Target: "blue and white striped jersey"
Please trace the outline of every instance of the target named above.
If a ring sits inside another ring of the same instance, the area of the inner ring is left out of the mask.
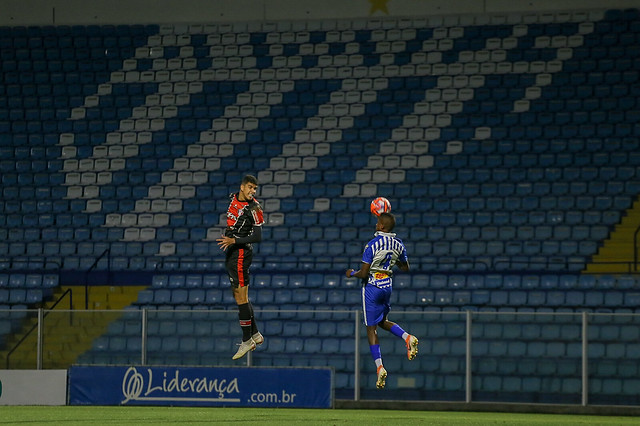
[[[377,231],[373,239],[369,241],[365,247],[362,258],[362,262],[370,264],[370,270],[368,283],[382,288],[387,287],[392,285],[392,277],[393,273],[391,269],[395,265],[397,261],[408,262],[408,258],[405,246],[401,240],[397,238],[395,233],[388,233]]]

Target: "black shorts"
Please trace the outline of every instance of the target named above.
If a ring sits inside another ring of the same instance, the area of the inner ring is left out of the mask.
[[[249,270],[252,260],[252,256],[253,254],[252,249],[242,248],[231,248],[227,254],[225,264],[229,277],[232,288],[244,287],[249,285]]]

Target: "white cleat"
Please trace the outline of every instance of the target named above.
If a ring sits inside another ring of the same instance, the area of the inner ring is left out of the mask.
[[[414,360],[418,352],[418,345],[419,341],[418,340],[415,336],[411,335],[409,335],[406,340],[407,352],[407,356],[409,360]]]
[[[264,341],[265,340],[263,335],[259,332],[256,332],[252,337],[252,338],[256,345],[261,345]]]
[[[377,377],[376,386],[379,390],[380,389],[384,388],[386,383],[387,373],[386,369],[382,366],[382,365],[378,367],[377,372]]]
[[[255,350],[256,346],[256,344],[253,339],[250,338],[249,340],[240,344],[238,349],[236,353],[231,359],[236,360],[242,358],[247,352]]]

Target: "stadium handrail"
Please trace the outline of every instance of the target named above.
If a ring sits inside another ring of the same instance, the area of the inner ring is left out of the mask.
[[[42,313],[42,319],[43,319],[52,312],[55,307],[64,299],[67,294],[69,295],[69,309],[71,310],[73,306],[73,300],[72,289],[70,288],[63,293],[49,309],[38,308],[38,317],[40,320],[40,313]],[[23,336],[8,352],[5,361],[6,369],[10,369],[10,357],[20,346],[28,337],[33,331],[41,326],[39,319]],[[39,336],[38,347],[38,353],[41,354],[41,336]],[[38,358],[40,363],[40,355]]]

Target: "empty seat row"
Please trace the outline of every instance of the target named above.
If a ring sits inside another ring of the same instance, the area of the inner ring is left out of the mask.
[[[554,291],[546,291],[535,290],[531,291],[477,290],[472,292],[463,290],[454,291],[406,290],[400,294],[400,304],[404,306],[420,306],[424,307],[429,305],[438,306],[472,306],[478,308],[483,306],[504,308],[509,307],[547,308],[551,309],[561,307],[565,309],[609,309],[615,311],[621,308],[625,313],[630,309],[635,309],[633,305],[639,297],[638,293],[626,297],[622,291],[598,291],[594,290]]]
[[[353,340],[349,338],[332,338],[322,339],[316,338],[304,339],[292,337],[286,338],[274,337],[265,341],[265,347],[260,350],[274,354],[283,353],[330,353],[334,354],[343,353],[354,345]],[[148,352],[174,352],[185,353],[194,352],[198,353],[211,351],[227,353],[233,345],[232,339],[225,337],[196,338],[191,336],[178,337],[174,336],[152,336],[148,338],[146,348]],[[93,343],[93,351],[127,351],[140,353],[141,347],[141,338],[137,336],[112,336],[108,337],[102,336]]]
[[[50,288],[57,287],[59,283],[59,276],[52,274],[41,275],[37,274],[32,274],[14,273],[8,274],[4,273],[0,273],[0,288]]]
[[[555,208],[546,213],[538,212],[527,213],[525,208],[520,205],[484,211],[475,204],[469,204],[454,198],[449,209],[442,208],[450,202],[443,199],[431,206],[435,212],[422,214],[414,213],[399,213],[398,227],[417,227],[419,234],[433,236],[445,237],[444,227],[450,227],[446,234],[448,239],[455,239],[455,235],[468,239],[477,238],[482,234],[484,239],[490,239],[492,234],[504,240],[520,235],[542,240],[546,238],[577,241],[586,239],[603,240],[620,220],[620,213],[574,210],[561,210],[555,205],[544,208]],[[25,203],[28,213],[23,215],[11,213],[18,205],[9,204],[0,209],[6,213],[0,220],[0,225],[18,229],[4,230],[3,234],[9,236],[9,241],[24,238],[30,240],[58,238],[51,231],[41,234],[40,229],[50,227],[66,229],[65,233],[89,227],[159,228],[167,225],[166,229],[158,229],[158,236],[181,240],[184,233],[203,239],[217,234],[219,226],[224,225],[224,213],[198,213],[194,211],[182,213],[170,206],[141,203],[106,200],[101,203],[89,202],[80,206],[72,206],[74,213],[45,214],[53,204],[49,202]],[[331,231],[318,232],[317,226],[336,224],[338,230],[352,234],[351,226],[366,226],[370,224],[370,218],[362,212],[339,211],[335,213],[327,211],[329,204],[315,203],[312,211],[304,214],[271,212],[266,215],[267,223],[274,227],[273,232],[282,237],[289,237],[292,231],[297,236],[307,236],[312,241],[325,238],[336,233]],[[116,240],[122,237],[124,231],[94,229],[93,235],[104,240]],[[115,213],[118,206],[138,210],[139,213]],[[307,231],[297,232],[293,229],[300,225],[311,228]],[[36,228],[26,235],[22,229],[23,226]],[[62,203],[53,207],[64,208],[70,204]],[[98,212],[101,208],[106,211],[106,215]],[[461,226],[469,227],[463,233]],[[91,213],[78,213],[85,209]],[[271,235],[272,230],[270,226],[267,231]],[[368,230],[361,234],[366,237]]]
[[[263,307],[269,304],[294,304],[296,309],[304,309],[309,305],[309,309],[315,309],[310,306],[328,304],[333,305],[339,304],[345,308],[356,306],[360,303],[360,292],[355,289],[326,291],[301,289],[297,290],[285,289],[278,290],[263,289],[256,291],[255,303]],[[157,288],[153,290],[145,290],[140,292],[136,304],[141,305],[192,305],[209,306],[226,305],[233,302],[232,294],[226,289],[212,288],[208,289],[200,288],[193,288],[189,289],[181,288],[163,289]]]
[[[23,288],[0,288],[0,299],[11,305],[22,305],[33,306],[43,301],[44,297],[44,289],[32,288],[27,289]]]
[[[626,291],[635,289],[637,280],[635,276],[627,274],[618,275],[604,274],[545,274],[541,275],[508,273],[504,274],[462,274],[458,273],[408,274],[400,272],[394,275],[394,285],[401,293],[403,288],[416,289],[437,289],[450,290],[463,289],[476,290],[503,289],[540,290],[544,291],[553,290],[610,290]],[[307,273],[303,274],[286,274],[282,273],[268,274],[258,272],[252,275],[251,284],[256,289],[281,289],[304,288],[311,289],[320,287],[327,289],[357,287],[357,283],[338,274]],[[188,289],[197,288],[208,289],[228,286],[228,280],[225,274],[161,274],[153,276],[152,288],[179,288]]]

